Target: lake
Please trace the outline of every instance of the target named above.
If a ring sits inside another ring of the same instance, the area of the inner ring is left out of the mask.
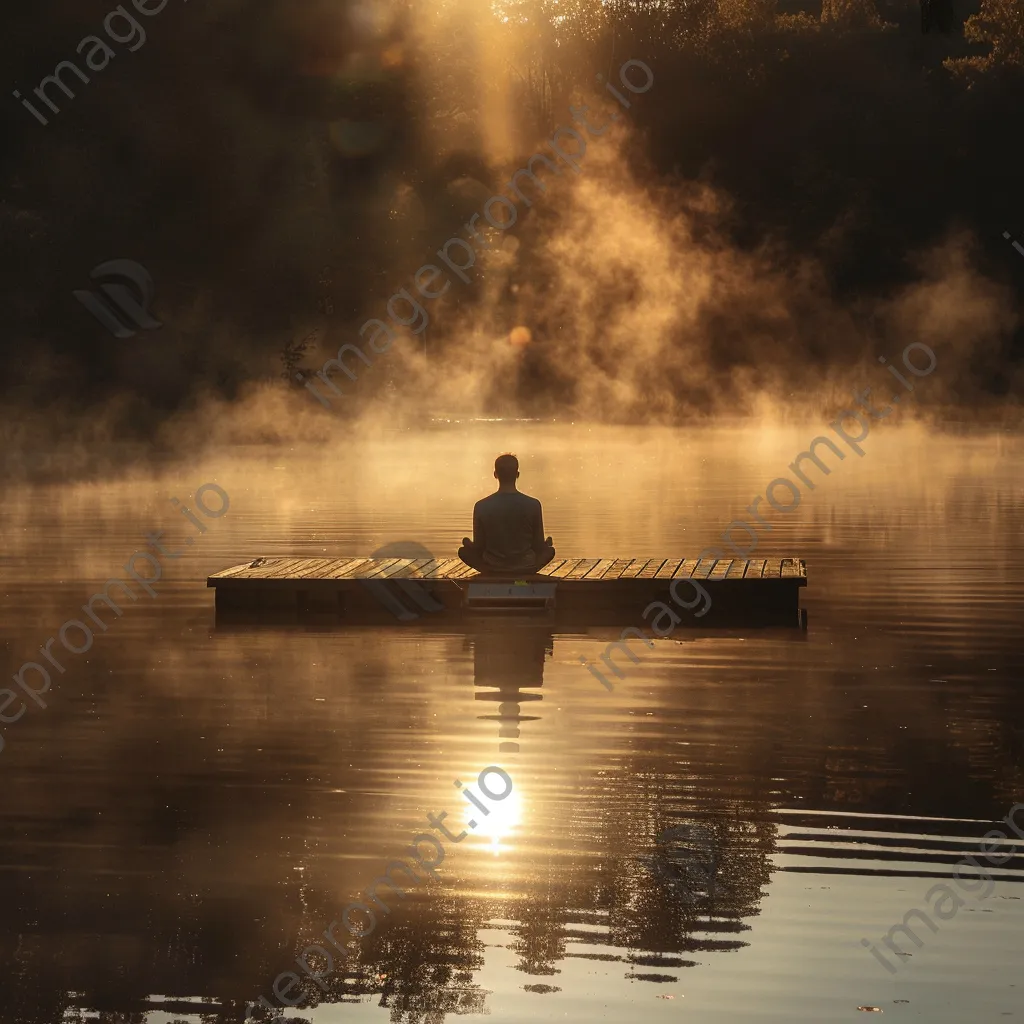
[[[843,1021],[877,1008],[895,1020],[992,1021],[1023,1015],[1019,954],[1024,936],[1024,843],[1004,821],[997,867],[978,846],[1024,796],[1024,463],[1018,437],[884,424],[787,513],[768,510],[757,556],[806,560],[808,630],[702,631],[692,619],[627,662],[611,693],[586,672],[618,630],[560,632],[544,619],[353,627],[217,627],[206,575],[258,556],[363,554],[404,539],[453,556],[501,450],[520,455],[522,489],[544,501],[545,525],[561,557],[696,556],[805,448],[820,426],[659,429],[522,422],[437,422],[421,431],[341,435],[328,444],[233,449],[99,477],[10,485],[0,501],[4,543],[3,627],[8,677],[31,659],[49,668],[53,686],[3,731],[0,950],[9,969],[4,1018],[13,1021],[241,1021],[245,1004],[283,992],[304,1001],[287,1015],[311,1021],[424,1022],[485,1016],[491,1021]],[[337,969],[304,971],[295,962],[399,858],[442,810],[453,833],[481,820],[399,896],[382,888],[373,930],[358,940],[338,925]],[[157,530],[167,550],[152,597],[140,592],[81,655],[51,645],[60,673],[38,651]],[[180,511],[208,481],[230,496],[227,513],[193,523]],[[512,792],[479,808],[464,793],[503,787],[490,765],[508,774]],[[621,625],[644,625],[639,607]]]

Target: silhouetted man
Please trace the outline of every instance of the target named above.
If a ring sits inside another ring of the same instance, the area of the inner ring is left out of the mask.
[[[541,502],[517,490],[516,484],[519,474],[519,462],[514,454],[502,454],[495,460],[494,475],[499,484],[497,492],[475,503],[473,517],[473,541],[465,537],[458,553],[461,560],[482,573],[516,572],[523,573],[536,572],[551,561],[555,554],[551,537],[544,537]]]

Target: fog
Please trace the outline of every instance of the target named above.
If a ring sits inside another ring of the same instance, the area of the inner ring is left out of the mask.
[[[8,321],[2,389],[7,470],[12,473],[103,471],[142,460],[189,457],[216,444],[325,442],[426,425],[431,418],[506,416],[620,424],[777,423],[830,419],[867,386],[891,396],[880,358],[900,368],[907,345],[927,345],[938,367],[892,419],[1016,426],[1020,375],[1019,258],[1001,230],[1014,227],[1011,182],[992,162],[983,188],[964,187],[1008,128],[998,117],[1021,89],[1011,71],[973,71],[959,33],[917,41],[910,8],[880,5],[872,17],[707,5],[706,12],[651,4],[581,4],[560,15],[548,3],[283,3],[236,0],[188,6],[172,3],[145,18],[146,44],[119,54],[43,127],[12,99],[1,115],[12,142],[2,166]],[[9,79],[24,94],[102,24],[104,12],[55,3],[15,13],[4,49]],[[70,296],[97,263],[134,258],[153,274],[160,330],[114,339]],[[526,182],[508,230],[482,229],[467,284],[437,254],[498,193],[535,152],[546,154],[561,170],[538,166],[544,191]],[[336,372],[317,385],[329,408],[282,371],[312,376],[345,344],[361,343],[373,366],[347,356],[355,381]],[[427,264],[439,264],[451,286],[417,312],[393,297]],[[410,319],[382,355],[359,340],[361,324]],[[627,93],[617,70],[629,58],[653,69],[650,88]],[[547,143],[573,125],[587,147],[567,141],[560,159]],[[629,110],[594,79],[598,71],[630,99]],[[283,352],[308,337],[313,345],[286,365]],[[571,118],[585,104],[593,134]]]

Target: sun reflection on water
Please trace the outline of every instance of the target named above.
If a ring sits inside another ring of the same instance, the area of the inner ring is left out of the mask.
[[[479,826],[474,830],[476,834],[488,838],[493,855],[497,857],[504,851],[511,850],[513,846],[512,837],[515,830],[522,820],[522,800],[518,789],[514,789],[503,801],[487,801],[491,813],[485,817],[478,816]]]

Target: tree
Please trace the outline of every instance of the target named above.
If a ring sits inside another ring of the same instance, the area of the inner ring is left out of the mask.
[[[965,21],[964,35],[969,42],[989,44],[991,48],[988,54],[947,60],[945,66],[957,75],[984,73],[1009,67],[1018,69],[1024,67],[1024,4],[1019,0],[981,0],[980,10]]]

